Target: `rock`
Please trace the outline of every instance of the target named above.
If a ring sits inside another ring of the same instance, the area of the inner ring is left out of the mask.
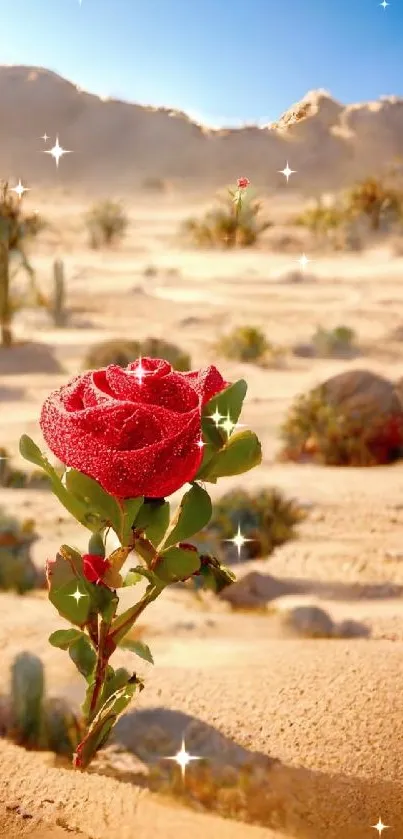
[[[334,624],[329,614],[322,608],[312,605],[302,605],[280,612],[281,619],[283,626],[293,634],[301,637],[310,638],[329,638],[333,636],[334,632]]]
[[[401,390],[403,396],[403,388],[400,382],[396,385],[382,376],[367,370],[352,370],[334,376],[325,381],[322,386],[325,390],[326,396],[330,404],[343,409],[344,414],[357,415],[363,418],[373,421],[385,414],[392,416],[403,416],[403,402],[400,395]]]
[[[251,571],[235,582],[226,588],[218,595],[220,599],[224,600],[229,603],[234,607],[243,608],[260,608],[268,602],[286,594],[290,594],[295,592],[295,587],[290,583],[286,583],[270,575],[262,574],[256,571]]]

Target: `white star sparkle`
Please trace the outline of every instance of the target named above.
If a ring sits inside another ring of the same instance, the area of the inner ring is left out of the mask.
[[[217,427],[223,418],[224,418],[218,410],[218,408],[216,408],[215,412],[211,415],[210,416],[210,417],[213,421]]]
[[[389,826],[383,824],[381,818],[379,818],[378,822],[376,825],[372,825],[371,827],[376,830],[377,830],[380,837],[383,831],[384,830],[389,829]]]
[[[232,542],[236,546],[238,554],[238,558],[240,558],[241,554],[242,547],[248,542],[255,541],[249,538],[245,538],[242,533],[239,524],[238,529],[236,534],[233,538],[222,540],[228,542]]]
[[[45,132],[40,139],[44,140],[44,142],[48,142],[46,141],[50,138],[49,137],[46,132]]]
[[[189,754],[186,750],[185,745],[185,741],[183,738],[182,742],[181,749],[176,755],[172,756],[168,756],[163,759],[173,760],[180,766],[183,780],[185,779],[185,774],[187,766],[192,760],[199,760],[202,758],[199,756],[193,756]]]
[[[296,260],[300,265],[302,271],[304,271],[309,263],[313,261],[304,254],[306,253],[303,253],[301,257],[297,260]]]
[[[386,6],[387,8],[390,4],[384,0],[383,1],[383,2],[379,4],[379,5],[383,7],[384,11],[386,10]]]
[[[226,417],[219,427],[223,428],[227,435],[229,437],[235,429],[237,429],[244,426],[240,423],[234,423],[231,419],[231,418],[228,412],[227,417]]]
[[[204,448],[205,444],[202,438],[201,436],[197,442],[197,446],[201,449]]]
[[[73,153],[69,150],[66,150],[61,147],[59,143],[59,138],[57,135],[56,139],[55,144],[52,149],[46,150],[43,152],[51,155],[55,160],[57,168],[61,158],[64,154]]]
[[[142,359],[140,356],[138,365],[135,371],[133,371],[133,374],[138,381],[140,385],[142,384],[143,380],[147,374],[149,372],[143,367],[142,363]]]
[[[288,161],[287,160],[286,167],[282,170],[278,170],[279,172],[280,173],[284,175],[288,184],[289,179],[292,174],[296,173],[296,170],[292,170],[290,169]]]
[[[81,593],[80,591],[78,587],[77,587],[76,591],[70,595],[69,596],[75,599],[77,604],[79,603],[80,599],[84,598],[82,597],[86,597],[89,595]]]
[[[29,189],[24,187],[21,182],[20,178],[17,186],[12,188],[11,191],[14,191],[18,196],[19,200],[21,200],[23,194],[27,191],[29,191]]]

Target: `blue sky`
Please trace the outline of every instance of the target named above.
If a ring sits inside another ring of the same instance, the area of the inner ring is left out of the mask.
[[[44,66],[68,78],[89,91],[146,104],[175,107],[211,124],[237,124],[245,122],[268,122],[276,118],[310,89],[325,88],[343,103],[362,101],[390,94],[403,95],[403,0],[391,0],[385,11],[376,0],[82,0],[81,8],[78,0],[0,0],[0,63]]]

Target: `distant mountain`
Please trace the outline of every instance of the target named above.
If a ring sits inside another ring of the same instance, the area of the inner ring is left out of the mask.
[[[392,96],[364,104],[343,106],[322,90],[310,92],[272,125],[217,130],[198,125],[183,113],[161,108],[147,107],[111,99],[105,100],[82,90],[54,73],[41,68],[18,66],[0,66],[0,178],[21,178],[24,183],[85,189],[89,188],[102,192],[131,190],[150,177],[164,178],[180,186],[220,186],[244,174],[259,187],[285,187],[285,178],[277,172],[288,163],[296,172],[288,187],[307,193],[323,189],[336,189],[367,174],[382,171],[403,153],[403,100]],[[51,157],[40,152],[53,146],[57,134],[62,147],[75,152],[62,158],[58,170]],[[40,138],[46,132],[51,137],[46,145]]]

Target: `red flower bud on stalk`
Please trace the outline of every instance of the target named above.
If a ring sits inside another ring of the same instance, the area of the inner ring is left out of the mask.
[[[89,582],[97,584],[103,583],[103,578],[111,566],[110,562],[106,559],[96,554],[84,554],[82,557],[84,575]]]
[[[238,189],[242,190],[247,188],[250,184],[250,183],[249,179],[245,177],[242,177],[238,179],[237,184]]]

